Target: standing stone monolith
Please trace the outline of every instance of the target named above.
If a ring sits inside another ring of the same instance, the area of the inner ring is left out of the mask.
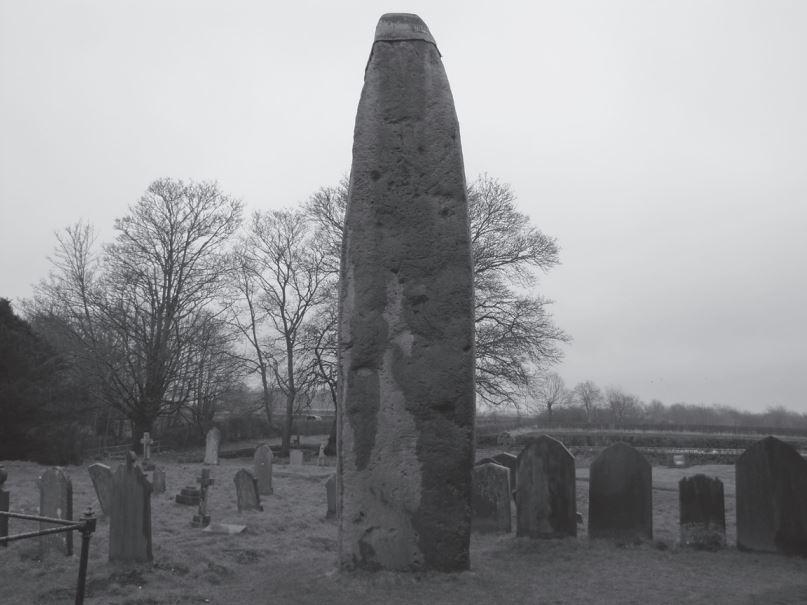
[[[469,569],[474,411],[474,320],[472,264],[464,171],[458,125],[451,92],[436,44],[424,22],[413,14],[385,14],[378,22],[357,113],[340,277],[338,451],[339,560],[342,568],[455,571]]]
[[[511,529],[511,504],[510,471],[506,467],[492,462],[475,465],[473,469],[472,490],[472,527],[475,532],[488,532],[509,533]]]
[[[722,481],[715,477],[708,477],[702,473],[693,476],[682,478],[679,482],[680,541],[682,545],[689,546],[703,550],[716,550],[726,545],[724,490]]]
[[[264,444],[256,448],[253,459],[255,470],[255,475],[258,481],[259,493],[262,495],[273,495],[272,480],[273,453],[269,445]]]
[[[645,457],[632,447],[624,443],[615,443],[604,450],[592,463],[590,467],[589,500],[589,538],[610,538],[627,541],[652,540],[652,469]]]
[[[263,510],[260,500],[260,495],[258,485],[258,480],[252,472],[246,469],[241,469],[234,475],[234,481],[236,488],[237,504],[237,508],[239,512],[246,510]]]
[[[47,517],[69,520],[73,520],[73,500],[72,481],[65,471],[57,466],[46,470],[38,479],[38,485],[40,493],[40,500],[39,515]],[[40,553],[43,554],[51,550],[57,550],[67,555],[71,555],[73,551],[73,532],[65,532],[40,536]],[[39,522],[40,530],[55,528],[59,525],[44,522]]]
[[[778,439],[770,436],[757,442],[746,450],[738,459],[735,466],[737,541],[738,548],[746,550],[777,552],[796,555],[807,555],[807,461],[794,448]]]
[[[216,427],[212,427],[206,434],[206,442],[204,464],[215,465],[219,465],[219,449],[221,437],[220,430]]]
[[[530,441],[519,454],[517,461],[518,488],[516,492],[517,522],[517,535],[535,538],[573,537],[577,535],[576,485],[574,457],[560,441],[543,434],[538,438]]]
[[[88,470],[102,511],[104,515],[109,515],[111,508],[112,495],[113,473],[109,466],[101,463],[93,463],[88,466]]]
[[[109,561],[136,562],[152,561],[151,511],[150,507],[151,485],[139,466],[135,465],[136,455],[132,452],[128,452],[125,463],[119,465],[114,474],[109,530]]]

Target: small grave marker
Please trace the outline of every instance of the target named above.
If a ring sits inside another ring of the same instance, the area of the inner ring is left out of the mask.
[[[511,497],[509,469],[496,463],[491,462],[474,466],[472,478],[472,530],[479,532],[490,532],[509,533],[511,529]]]
[[[153,492],[158,494],[166,492],[166,477],[164,469],[154,468],[152,475],[152,488]]]
[[[735,466],[736,480],[736,503],[737,545],[740,549],[783,553],[793,555],[807,555],[807,461],[791,446],[776,438],[769,436],[753,444],[738,459]]]
[[[253,459],[255,470],[255,474],[258,481],[259,493],[262,495],[269,495],[273,494],[272,480],[273,460],[273,454],[271,448],[265,444],[256,448]]]
[[[637,450],[624,443],[615,443],[604,450],[590,465],[589,498],[589,537],[594,538],[614,538],[620,540],[634,541],[643,539],[652,540],[652,471],[649,463]]]
[[[260,496],[256,477],[248,469],[240,469],[234,477],[236,489],[237,501],[237,507],[239,512],[246,510],[264,510],[260,503]]]
[[[698,474],[694,476],[682,478],[679,483],[680,540],[682,545],[708,550],[716,550],[725,546],[726,541],[725,528],[725,516],[723,483],[717,478],[710,478],[703,474]]]
[[[68,520],[73,520],[73,502],[72,483],[68,475],[61,468],[55,467],[47,470],[40,476],[38,483],[40,494],[39,516],[43,516]],[[73,539],[72,532],[66,532],[40,536],[40,553],[44,554],[51,550],[58,550],[68,556],[73,553]],[[40,522],[40,531],[58,526],[45,522]]]
[[[317,461],[317,466],[326,466],[327,460],[326,462],[326,457],[325,452],[326,444],[324,442],[320,444]]]
[[[135,464],[136,456],[133,451],[128,453],[125,464],[118,465],[114,475],[109,531],[109,561],[144,562],[152,560],[151,512],[150,506],[151,485],[139,467]]]
[[[337,512],[336,482],[336,474],[329,476],[325,484],[326,490],[327,505],[326,518],[331,518],[335,516]]]
[[[577,535],[576,494],[576,485],[574,457],[560,441],[546,435],[530,441],[518,456],[517,463],[518,488],[516,492],[517,522],[517,535],[535,538],[573,537]]]
[[[109,515],[111,509],[113,474],[109,466],[101,463],[94,463],[88,466],[88,470],[102,511],[104,515]]]
[[[213,465],[219,465],[219,449],[221,437],[220,431],[217,427],[213,427],[207,432],[206,439],[206,444],[204,464]]]
[[[154,465],[151,460],[151,445],[153,442],[151,438],[149,432],[144,432],[140,442],[143,446],[143,457],[142,468],[147,471],[154,470]]]
[[[304,466],[304,456],[302,450],[293,449],[289,451],[290,459],[289,465],[293,466]]]

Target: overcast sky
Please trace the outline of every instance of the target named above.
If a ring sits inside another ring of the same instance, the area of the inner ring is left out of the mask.
[[[533,224],[560,242],[562,264],[540,280],[539,293],[552,299],[556,322],[574,338],[559,371],[569,386],[586,379],[665,402],[718,403],[756,411],[776,404],[807,413],[804,382],[807,375],[807,2],[781,0],[446,2],[113,1],[0,0],[0,295],[16,301],[31,295],[31,285],[46,274],[55,231],[83,218],[97,225],[104,240],[112,236],[112,223],[159,176],[215,181],[251,209],[295,206],[322,185],[335,184],[349,168],[355,114],[377,19],[385,12],[416,12],[426,21],[440,49],[456,103],[468,180],[484,172],[511,184]]]

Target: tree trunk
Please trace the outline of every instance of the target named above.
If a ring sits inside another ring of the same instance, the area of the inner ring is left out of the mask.
[[[291,437],[294,417],[293,417],[295,397],[294,392],[287,393],[286,404],[286,415],[284,421],[283,428],[281,452],[281,456],[288,456],[291,443]]]
[[[325,454],[329,456],[336,455],[337,451],[336,444],[337,422],[336,415],[331,426],[327,444],[325,450]]]

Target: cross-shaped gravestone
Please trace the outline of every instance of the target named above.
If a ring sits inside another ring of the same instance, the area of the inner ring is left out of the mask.
[[[210,522],[210,517],[207,510],[207,494],[209,486],[213,485],[214,481],[210,476],[210,469],[203,469],[201,476],[196,480],[200,485],[200,492],[201,494],[199,502],[197,514],[193,518],[191,526],[196,527],[206,527]]]
[[[143,446],[143,465],[144,470],[153,470],[154,467],[150,459],[151,452],[150,447],[153,441],[150,437],[150,432],[144,432],[140,442]]]

